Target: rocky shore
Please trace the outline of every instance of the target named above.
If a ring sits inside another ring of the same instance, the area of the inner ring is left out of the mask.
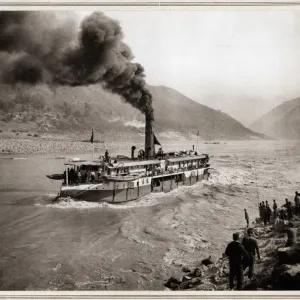
[[[285,225],[281,223],[274,225],[269,225],[265,226],[258,220],[253,226],[260,251],[261,259],[255,262],[255,274],[251,280],[247,278],[247,268],[244,278],[244,290],[300,290],[300,243],[298,242],[292,247],[285,247],[286,240]],[[220,291],[229,290],[229,264],[227,259],[223,257],[215,261],[207,259],[199,265],[189,266],[182,266],[182,275],[180,278],[172,277],[165,283],[166,290],[191,290]],[[293,219],[293,223],[296,229],[300,226],[300,220],[298,217]],[[241,237],[246,234],[246,229],[241,233]],[[297,239],[299,240],[300,233],[297,230]]]
[[[1,132],[0,135],[0,155],[38,154],[65,153],[92,153],[92,146],[89,140],[90,133],[81,136],[71,135],[48,134],[21,132],[5,133]],[[120,142],[114,141],[110,138],[106,136],[104,140],[95,141],[94,145],[96,154],[105,151],[106,147],[112,151],[118,150],[119,151],[131,149],[124,141]]]

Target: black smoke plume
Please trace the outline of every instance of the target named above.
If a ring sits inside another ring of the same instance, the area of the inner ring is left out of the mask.
[[[144,69],[140,64],[132,62],[133,57],[131,50],[123,41],[124,36],[119,23],[100,12],[95,12],[83,20],[78,31],[76,24],[70,17],[59,18],[57,14],[46,12],[0,12],[0,48],[1,78],[3,82],[10,83],[22,82],[32,84],[36,84],[40,82],[48,82],[48,84],[77,86],[95,84],[100,84],[106,89],[121,96],[127,102],[153,119],[152,96],[146,87]]]

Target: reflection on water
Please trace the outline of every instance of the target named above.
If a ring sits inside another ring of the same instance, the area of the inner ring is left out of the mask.
[[[26,159],[18,160],[0,158],[2,174],[0,182],[1,203],[0,214],[1,237],[0,256],[0,290],[141,290],[145,289],[162,290],[164,281],[171,276],[181,272],[181,265],[195,265],[210,254],[219,256],[227,243],[231,238],[232,231],[245,226],[244,221],[243,209],[247,208],[253,221],[257,214],[258,201],[276,199],[280,204],[287,197],[291,198],[295,190],[299,189],[299,143],[293,142],[263,141],[241,142],[223,144],[200,144],[200,152],[210,153],[212,166],[216,169],[209,180],[189,187],[182,187],[167,194],[161,193],[148,195],[136,201],[120,204],[77,202],[71,199],[63,199],[57,203],[52,203],[60,187],[60,182],[48,180],[45,175],[62,172],[64,160],[55,158],[66,155],[52,155],[30,156]],[[165,146],[164,150],[191,148],[187,146],[173,143]],[[89,154],[84,156],[74,153],[73,157],[89,158]]]

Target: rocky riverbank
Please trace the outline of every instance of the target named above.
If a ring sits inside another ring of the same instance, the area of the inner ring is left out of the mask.
[[[19,131],[17,132],[8,133],[4,132],[0,133],[0,155],[38,154],[63,153],[92,153],[92,146],[89,141],[90,133],[79,136],[73,135],[51,134],[31,133]],[[110,151],[121,151],[130,149],[126,142],[123,141],[117,142],[110,138],[104,137],[106,139],[100,140],[96,137],[94,145],[95,149],[95,153],[104,153],[105,149],[110,149]]]
[[[258,221],[253,227],[255,232],[255,237],[257,240],[260,248],[261,260],[255,262],[255,274],[251,280],[247,278],[247,270],[244,279],[244,290],[300,290],[300,242],[291,247],[284,248],[286,241],[285,225],[281,223],[276,225],[271,225],[265,226]],[[182,266],[182,278],[177,278],[173,277],[168,280],[165,285],[167,290],[197,290],[214,291],[229,290],[229,269],[228,260],[222,257],[215,261],[205,260],[200,265],[190,266]],[[300,226],[300,220],[297,218],[292,221],[296,229]],[[240,232],[242,238],[247,231]],[[300,233],[297,230],[297,239],[299,239]]]

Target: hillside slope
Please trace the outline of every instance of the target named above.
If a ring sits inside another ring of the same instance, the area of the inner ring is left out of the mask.
[[[292,100],[285,102],[278,106],[255,122],[250,126],[251,129],[269,136],[282,139],[299,139],[300,137],[299,129],[300,121],[300,97]]]
[[[160,130],[172,130],[182,132],[186,132],[194,134],[199,130],[199,136],[203,139],[242,139],[261,138],[261,136],[246,128],[240,123],[226,114],[208,107],[200,104],[188,98],[177,91],[168,87],[162,86],[156,86],[154,87],[149,87],[154,99],[154,107],[156,123]]]
[[[94,127],[97,131],[107,136],[116,138],[143,137],[144,131],[144,117],[139,111],[123,101],[118,96],[105,91],[100,86],[78,87],[56,87],[51,89],[47,86],[11,86],[1,84],[0,89],[0,125],[2,130],[17,129],[37,130],[41,132],[69,132],[82,133]],[[263,136],[253,132],[229,116],[225,114],[193,101],[173,89],[162,86],[149,86],[153,99],[155,121],[154,128],[158,136],[169,137],[179,136],[189,138],[194,137],[199,129],[199,138],[204,140],[219,139],[251,139],[262,138]]]

